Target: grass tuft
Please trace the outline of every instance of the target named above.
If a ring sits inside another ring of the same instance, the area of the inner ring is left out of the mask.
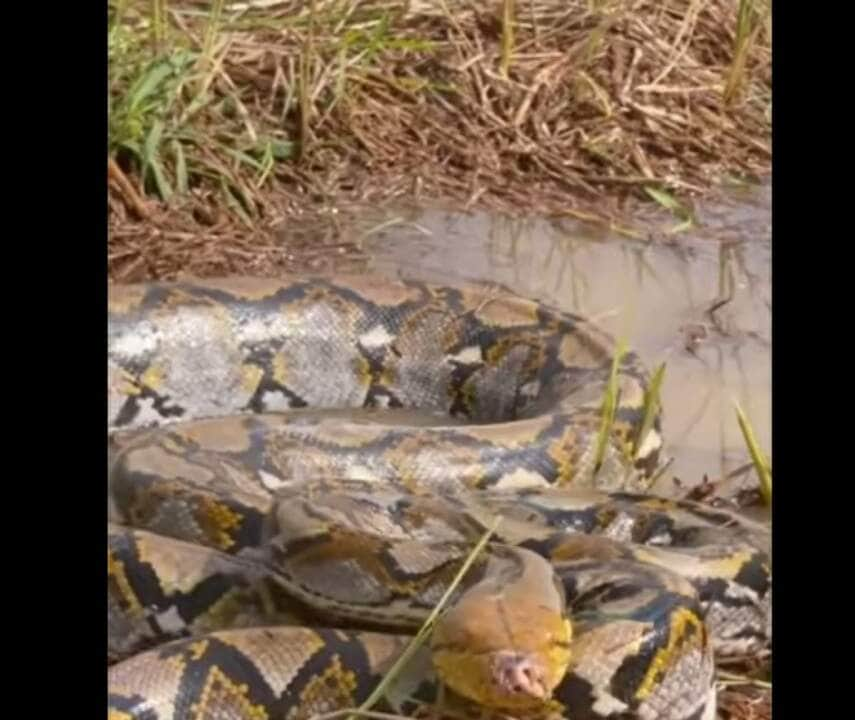
[[[451,199],[497,211],[527,210],[626,225],[619,205],[603,205],[602,195],[651,201],[650,188],[684,206],[682,198],[711,190],[723,176],[763,176],[771,169],[769,5],[760,0],[729,0],[681,0],[666,7],[652,0],[624,4],[615,0],[535,0],[524,5],[508,0],[489,7],[462,1],[318,0],[262,6],[216,0],[205,6],[161,0],[109,0],[109,153],[137,189],[177,213],[204,202],[205,216],[219,215],[255,229],[272,216],[317,202],[376,202],[418,192],[421,197]],[[111,240],[121,242],[127,194],[111,183]],[[723,68],[731,67],[726,106],[722,106]]]
[[[608,444],[610,440],[616,411],[619,391],[619,370],[626,351],[625,343],[619,342],[614,355],[609,377],[604,393],[601,409],[601,421],[596,440],[596,449],[594,461],[594,473],[598,472],[602,464]]]

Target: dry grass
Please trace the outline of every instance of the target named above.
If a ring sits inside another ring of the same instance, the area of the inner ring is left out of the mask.
[[[307,218],[306,228],[341,204],[446,198],[463,205],[618,221],[628,199],[704,194],[730,176],[753,177],[767,175],[771,162],[771,74],[769,9],[761,0],[529,0],[482,2],[459,0],[264,2],[265,7],[242,10],[240,4],[157,0],[111,0],[110,148],[116,162],[110,181],[111,275],[117,279],[175,273],[176,233],[195,237],[181,244],[181,253],[211,255],[204,265],[244,268],[240,261],[223,255],[249,246],[256,261],[281,270],[289,261],[264,249],[274,225]]]
[[[718,674],[718,716],[720,720],[770,720],[772,715],[771,655],[767,652],[760,655],[719,661]]]
[[[725,689],[719,693],[718,702],[718,717],[722,720],[771,720],[772,713],[771,690],[740,686]]]

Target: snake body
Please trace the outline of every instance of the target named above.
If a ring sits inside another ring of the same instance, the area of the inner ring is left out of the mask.
[[[487,526],[502,518],[490,542],[453,593],[428,643],[397,681],[398,694],[384,701],[400,713],[432,699],[440,685],[451,691],[444,701],[519,716],[551,714],[574,718],[711,718],[715,714],[714,656],[764,649],[771,642],[769,531],[743,518],[704,506],[645,495],[662,446],[660,418],[644,416],[648,374],[632,351],[618,356],[611,338],[584,319],[499,290],[476,286],[454,288],[368,277],[268,279],[239,278],[113,287],[110,295],[108,381],[111,454],[109,467],[108,590],[110,719],[307,718],[362,703],[446,590]],[[604,392],[614,371],[617,390],[609,433],[601,433]],[[410,409],[429,416],[429,423],[406,424]]]

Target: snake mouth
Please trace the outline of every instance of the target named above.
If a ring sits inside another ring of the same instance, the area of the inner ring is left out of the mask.
[[[518,653],[510,651],[501,651],[492,654],[490,661],[490,673],[497,690],[506,695],[525,696],[540,700],[546,700],[550,692],[546,680],[546,674],[541,663],[528,654]]]

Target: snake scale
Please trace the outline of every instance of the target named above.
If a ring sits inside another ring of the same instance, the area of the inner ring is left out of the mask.
[[[452,584],[488,527],[495,531],[452,592],[429,637],[387,690],[377,708],[411,715],[435,711],[467,717],[499,716],[685,720],[715,717],[714,663],[715,657],[758,652],[771,645],[771,551],[768,529],[730,512],[648,494],[663,443],[660,416],[645,418],[648,375],[634,352],[617,355],[613,339],[585,319],[485,285],[446,287],[366,276],[238,278],[111,286],[109,301],[108,631],[109,720],[299,720],[358,706],[366,699]],[[618,390],[611,424],[603,426],[603,396],[614,371]]]

